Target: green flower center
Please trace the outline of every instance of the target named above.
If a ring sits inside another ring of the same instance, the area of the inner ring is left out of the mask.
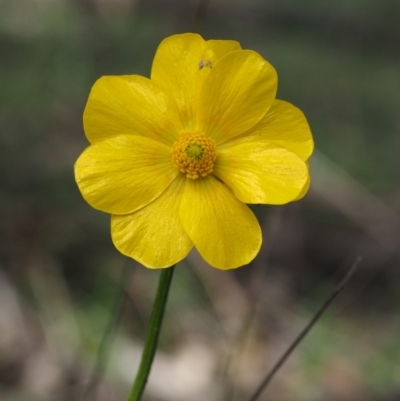
[[[202,158],[204,151],[203,147],[200,144],[196,143],[190,143],[185,150],[186,153],[188,157],[195,159],[198,161]]]

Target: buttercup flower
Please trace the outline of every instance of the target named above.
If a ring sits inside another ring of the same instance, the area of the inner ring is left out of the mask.
[[[258,221],[246,204],[282,204],[299,199],[306,193],[309,185],[308,159],[313,149],[313,142],[309,127],[303,113],[291,104],[275,99],[278,78],[273,67],[256,52],[242,49],[236,41],[214,40],[205,41],[198,34],[182,34],[168,37],[159,45],[153,62],[150,79],[136,75],[102,77],[93,85],[84,114],[84,129],[90,144],[75,163],[75,177],[82,195],[92,207],[112,214],[111,224],[112,240],[119,251],[150,268],[166,268],[183,259],[194,246],[208,263],[219,269],[232,269],[248,263],[258,254],[262,239]]]

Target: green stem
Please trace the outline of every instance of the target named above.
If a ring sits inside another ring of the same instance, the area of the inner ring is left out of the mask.
[[[140,401],[141,397],[146,385],[156,351],[164,313],[170,286],[175,266],[161,270],[161,272],[156,297],[154,302],[147,333],[141,361],[137,375],[130,392],[126,401]]]

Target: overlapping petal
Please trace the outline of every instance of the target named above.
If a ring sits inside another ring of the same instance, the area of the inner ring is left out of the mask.
[[[228,140],[244,132],[260,121],[272,104],[276,95],[277,83],[277,77],[275,69],[257,53],[249,50],[230,52],[220,59],[205,78],[200,91],[197,128],[203,131],[207,135],[215,139],[218,144]]]
[[[181,129],[179,115],[174,103],[170,101],[168,96],[155,84],[145,77],[132,75],[130,76],[104,76],[95,83],[90,93],[84,113],[84,127],[87,138],[93,144],[115,136],[129,134],[142,136],[160,141],[166,144],[172,144],[178,136]]]
[[[161,196],[151,203],[143,208],[131,214],[125,215],[113,215],[111,224],[112,238],[115,245],[120,252],[125,255],[131,257],[149,268],[163,268],[171,266],[186,257],[186,256],[193,246],[192,242],[184,230],[180,221],[179,214],[181,199],[185,182],[185,177],[181,175],[174,180]]]
[[[75,179],[84,198],[92,207],[109,213],[118,214],[130,213],[148,204],[159,196],[180,173],[172,166],[170,148],[157,141],[139,136],[129,135],[120,135],[90,146],[81,154],[75,165]]]
[[[254,127],[240,135],[225,143],[220,146],[229,146],[233,143],[244,142],[272,142],[293,152],[306,161],[313,152],[314,144],[310,128],[306,119],[301,110],[289,103],[281,100],[275,100],[268,112]]]
[[[294,200],[297,200],[295,201],[302,199],[307,193],[310,187],[311,182],[311,178],[309,173],[307,180],[299,194]]]
[[[158,48],[153,62],[151,74],[151,79],[167,93],[176,103],[180,113],[182,123],[187,130],[195,130],[199,128],[197,125],[197,112],[201,87],[206,76],[211,73],[213,67],[220,58],[231,52],[236,51],[241,49],[239,43],[235,41],[221,40],[212,40],[206,41],[198,34],[187,33],[183,34],[174,35],[163,40]]]
[[[292,152],[271,143],[258,142],[245,142],[220,149],[213,173],[232,189],[234,193],[242,202],[256,204],[283,204],[295,200],[303,189],[309,177],[307,164],[302,159]]]
[[[151,80],[161,87],[176,103],[183,123],[188,130],[196,128],[193,125],[197,109],[199,90],[202,80],[203,75],[208,72],[208,68],[201,68],[200,64],[202,60],[208,60],[214,56],[212,50],[208,48],[203,38],[197,34],[188,33],[186,34],[174,35],[167,38],[162,41],[158,48],[154,58],[151,73]]]
[[[233,51],[235,51],[242,50],[240,45],[239,42],[231,40],[208,40],[207,42],[206,40],[206,45],[212,50],[215,56],[215,62],[227,54]]]
[[[261,231],[257,219],[249,208],[235,197],[229,188],[214,177],[210,175],[198,180],[187,180],[182,197],[180,215],[183,227],[204,259],[211,265],[220,269],[229,269],[236,268],[249,263],[257,254],[261,245]]]

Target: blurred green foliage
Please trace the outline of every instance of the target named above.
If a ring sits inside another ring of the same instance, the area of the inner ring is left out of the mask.
[[[82,127],[82,114],[91,85],[102,75],[135,74],[149,76],[152,59],[159,42],[168,35],[191,30],[197,6],[195,2],[160,0],[139,1],[73,0],[0,0],[0,231],[0,268],[19,300],[21,312],[36,340],[29,339],[29,330],[17,330],[25,355],[8,355],[9,343],[5,339],[0,347],[0,398],[8,401],[77,399],[95,357],[118,291],[119,274],[125,259],[111,245],[108,216],[91,209],[82,199],[73,179],[73,163],[87,144]],[[317,195],[319,180],[314,181],[309,196],[298,204],[285,206],[278,235],[264,230],[266,246],[272,247],[268,263],[261,259],[234,273],[199,273],[193,261],[184,262],[177,271],[160,348],[171,355],[192,337],[216,352],[220,349],[228,350],[233,339],[223,337],[240,325],[241,308],[238,295],[252,299],[251,278],[257,267],[267,268],[263,281],[269,301],[249,337],[265,352],[283,344],[273,333],[285,332],[284,343],[288,343],[325,296],[354,253],[367,254],[344,313],[327,316],[311,334],[286,373],[290,377],[271,388],[274,400],[398,400],[400,390],[399,320],[398,252],[389,251],[370,237],[365,226]],[[279,77],[278,97],[292,102],[305,112],[313,131],[317,149],[356,180],[365,190],[363,201],[356,205],[361,211],[374,195],[378,195],[377,220],[389,206],[398,217],[400,205],[399,75],[400,3],[396,0],[326,0],[216,1],[211,1],[201,31],[205,38],[237,39],[243,46],[260,52],[277,69]],[[71,349],[80,377],[66,369],[62,382],[47,392],[33,387],[27,366],[42,341]],[[130,298],[118,332],[118,339],[142,339],[151,305],[157,273],[143,269],[135,265]],[[113,363],[111,384],[124,382],[111,396],[106,391],[99,400],[123,399],[125,383]],[[253,379],[236,385],[238,395],[245,395],[263,375],[256,368]],[[268,223],[274,208],[255,208],[260,221]],[[247,358],[268,358],[261,351]],[[337,191],[338,197],[349,198],[349,193]],[[238,377],[227,375],[231,386]],[[224,399],[217,391],[214,399]],[[169,399],[153,395],[153,399]],[[396,240],[397,230],[390,239]]]

